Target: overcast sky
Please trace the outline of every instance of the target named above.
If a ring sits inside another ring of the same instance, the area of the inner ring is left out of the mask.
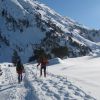
[[[38,0],[41,1],[43,3],[44,3],[55,10],[57,12],[64,16],[67,16],[71,18],[72,19],[73,19],[81,24],[82,24],[90,28],[93,28],[100,29],[100,0]]]

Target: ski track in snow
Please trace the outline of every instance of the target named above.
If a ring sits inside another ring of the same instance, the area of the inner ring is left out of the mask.
[[[35,92],[34,89],[31,84],[28,80],[26,74],[24,80],[24,85],[26,89],[28,89],[27,95],[25,96],[25,100],[30,100],[31,97],[31,100],[39,100],[38,97],[37,97]]]
[[[46,99],[51,100],[95,100],[94,98],[88,95],[83,91],[77,87],[75,86],[65,78],[60,76],[58,76],[48,73],[47,78],[45,78],[37,76],[38,75],[36,70],[38,70],[33,66],[34,67],[30,67],[26,66],[26,72],[28,81],[29,81],[34,89],[34,91],[38,97],[39,99],[40,100],[48,100]]]
[[[2,74],[3,79],[0,85],[0,98],[2,98],[2,100],[30,100],[31,97],[31,100],[37,100],[39,99],[35,99],[35,97],[31,90],[31,88],[28,82],[27,83],[25,76],[22,83],[20,84],[18,84],[17,80],[17,76],[13,75],[12,70],[13,72],[12,68],[7,67],[2,69],[3,71],[3,76]],[[15,70],[14,73],[16,73]]]
[[[20,84],[18,84],[17,79],[17,75],[15,71],[15,67],[7,67],[7,66],[2,68],[3,73],[2,76],[2,80],[0,80],[0,98],[2,98],[2,100],[94,100],[96,99],[87,94],[83,91],[74,85],[64,77],[51,74],[52,73],[47,73],[47,77],[46,78],[42,77],[39,77],[39,70],[36,69],[34,65],[25,65],[25,74],[23,80],[24,81]]]
[[[16,95],[16,87],[15,89],[16,85],[15,86],[14,81],[13,77],[9,68],[7,67],[8,68],[3,68],[3,76],[4,74],[3,78],[4,78],[2,82],[3,85],[1,85],[0,92],[0,98],[2,98],[2,100],[15,100],[16,96],[15,93]]]

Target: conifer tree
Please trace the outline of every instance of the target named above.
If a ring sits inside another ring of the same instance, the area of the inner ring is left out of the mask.
[[[13,53],[12,58],[12,62],[14,65],[15,67],[16,65],[18,60],[20,60],[20,58],[16,50],[14,50]]]

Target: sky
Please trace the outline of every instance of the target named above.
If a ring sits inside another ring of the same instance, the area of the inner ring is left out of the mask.
[[[100,29],[100,0],[38,0],[40,1],[56,11],[57,12],[64,16],[66,16],[78,22],[79,23],[84,25],[89,28]]]

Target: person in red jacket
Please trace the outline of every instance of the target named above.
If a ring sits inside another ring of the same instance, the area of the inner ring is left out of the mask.
[[[48,59],[45,57],[43,56],[38,59],[38,63],[37,67],[40,65],[41,66],[40,71],[40,76],[42,76],[42,70],[44,70],[44,77],[46,77],[46,67],[48,63]]]

